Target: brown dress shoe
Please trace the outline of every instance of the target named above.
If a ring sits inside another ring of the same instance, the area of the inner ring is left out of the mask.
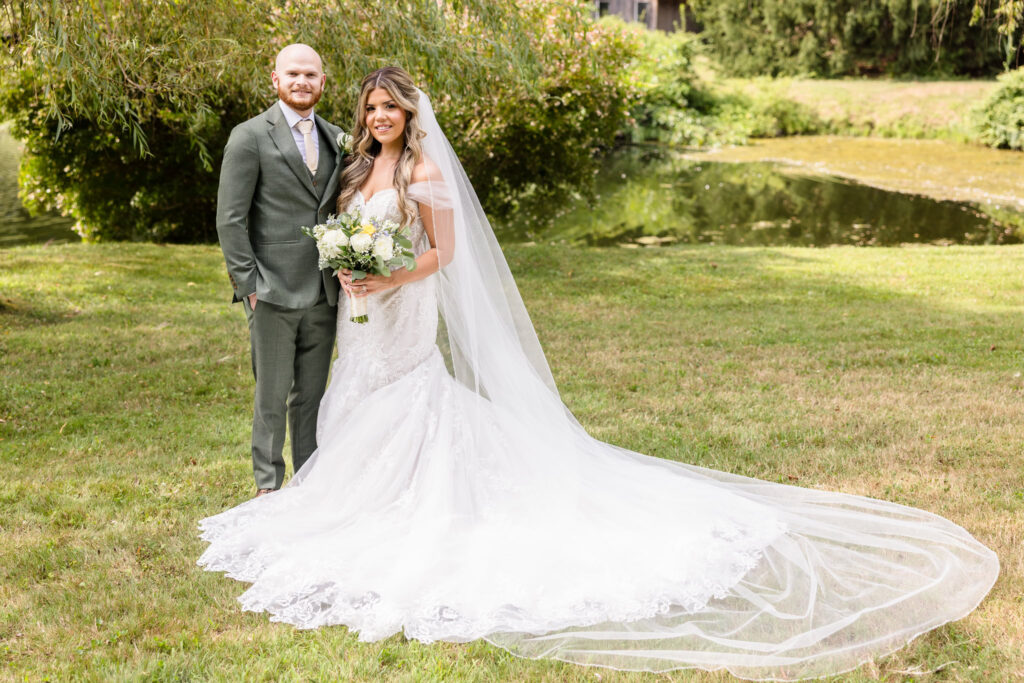
[[[272,493],[276,490],[274,489],[268,489],[264,488],[266,489],[259,489],[256,494],[255,497],[259,497],[267,494]]]

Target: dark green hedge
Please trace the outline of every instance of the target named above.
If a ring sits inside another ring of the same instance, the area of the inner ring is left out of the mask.
[[[1000,72],[1007,57],[1005,40],[999,36],[995,23],[981,15],[972,27],[973,0],[693,0],[691,4],[704,28],[704,36],[712,52],[728,71],[736,75],[806,75],[832,77],[851,75],[990,76]]]

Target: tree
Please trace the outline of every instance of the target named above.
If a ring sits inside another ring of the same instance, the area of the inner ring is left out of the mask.
[[[1024,39],[1024,0],[996,0],[990,12],[990,6],[993,0],[974,0],[971,19],[971,25],[990,23],[994,23],[1002,39],[1004,55],[1004,68],[1009,69],[1015,66],[1022,67],[1022,39]],[[946,0],[946,4],[951,4],[956,0]]]
[[[540,35],[582,36],[591,22],[584,3],[578,0],[513,4],[479,0],[221,0],[122,2],[111,0],[0,0],[0,29],[4,36],[0,111],[27,148],[21,172],[22,193],[29,207],[62,209],[78,218],[77,230],[87,239],[212,240],[217,169],[223,145],[232,126],[268,107],[275,97],[268,79],[275,53],[289,42],[313,44],[323,56],[329,84],[317,112],[348,129],[361,76],[380,65],[401,64],[435,99],[439,119],[460,124],[451,137],[471,154],[466,166],[485,178],[494,175],[486,160],[501,137],[493,120],[514,121],[519,99],[551,107],[546,91],[567,79],[551,72],[552,55],[544,51]],[[584,40],[565,40],[579,74],[592,75],[600,64],[587,56],[593,47]],[[611,136],[597,118],[598,106],[580,126],[598,129],[585,136],[586,153]],[[554,144],[575,168],[581,153],[566,142]],[[623,99],[616,84],[597,93],[606,100]],[[514,191],[531,184],[527,178],[512,178],[505,190]],[[509,197],[505,191],[487,194],[497,203]]]
[[[1005,9],[1024,0],[758,0],[694,0],[692,5],[705,28],[705,34],[712,51],[731,72],[744,74],[840,76],[854,74],[909,74],[989,76],[999,72],[1010,55],[1019,55],[1019,39],[1009,52],[1000,42],[1000,31],[1014,32],[1018,29]],[[999,3],[994,12],[986,12],[989,2]]]

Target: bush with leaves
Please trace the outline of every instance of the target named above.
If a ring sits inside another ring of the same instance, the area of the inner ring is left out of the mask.
[[[240,86],[255,74],[260,52],[237,42],[209,37],[230,32],[246,37],[263,32],[265,19],[250,12],[220,12],[217,3],[156,3],[150,7],[109,3],[6,3],[0,16],[8,39],[2,63],[8,76],[0,86],[0,113],[12,122],[11,132],[26,146],[20,174],[23,196],[30,209],[57,208],[76,217],[79,233],[88,238],[193,240],[213,229],[204,218],[212,215],[216,181],[211,179],[213,165],[231,119],[258,105],[258,93]]]
[[[710,134],[720,143],[743,141],[749,138],[766,138],[786,136],[819,134],[825,130],[825,123],[810,107],[787,97],[774,88],[764,87],[753,93],[730,92],[719,97],[709,126]]]
[[[984,144],[994,147],[1024,150],[1024,67],[1000,76],[998,86],[975,112],[975,124],[978,140]]]
[[[0,111],[26,149],[20,176],[25,201],[32,209],[59,208],[78,218],[77,229],[86,239],[145,240],[188,242],[215,240],[214,211],[221,150],[232,127],[268,107],[276,99],[268,78],[276,51],[295,41],[313,44],[323,56],[329,83],[317,112],[346,128],[350,127],[360,78],[372,69],[389,64],[402,64],[435,100],[437,112],[479,189],[486,208],[497,210],[520,194],[570,186],[593,174],[594,150],[610,143],[621,124],[624,93],[617,66],[606,74],[602,60],[621,66],[631,47],[593,27],[588,4],[579,0],[509,4],[486,0],[342,1],[278,0],[125,3],[103,0],[96,2],[2,3],[0,25],[7,38],[1,65],[9,75],[0,86]]]
[[[709,117],[715,108],[716,100],[700,80],[694,68],[694,64],[700,49],[699,40],[695,35],[683,32],[666,33],[646,30],[638,23],[628,24],[615,17],[606,17],[603,21],[609,28],[622,34],[640,45],[640,57],[629,67],[634,79],[629,124],[623,131],[624,137],[634,142],[658,142],[677,145],[703,145],[709,142],[713,123]]]
[[[540,206],[568,192],[588,191],[599,163],[598,152],[610,148],[626,122],[629,102],[635,89],[631,68],[638,59],[641,43],[631,34],[591,19],[589,3],[553,3],[546,0],[521,0],[518,4],[535,52],[539,57],[541,71],[534,85],[510,82],[497,85],[474,100],[465,100],[447,109],[447,131],[463,161],[484,206],[499,215],[525,209],[525,204]]]
[[[684,146],[705,146],[717,144],[740,144],[752,137],[772,137],[820,132],[822,124],[813,111],[770,88],[763,88],[755,95],[719,92],[701,79],[694,66],[703,48],[696,35],[683,32],[667,33],[647,31],[614,19],[611,24],[621,31],[629,33],[641,44],[641,58],[629,68],[635,78],[630,124],[622,135],[633,142],[655,142]]]

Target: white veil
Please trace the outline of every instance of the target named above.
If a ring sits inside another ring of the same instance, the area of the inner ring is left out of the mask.
[[[894,650],[928,629],[962,617],[976,607],[995,581],[999,564],[994,554],[959,526],[927,512],[877,500],[763,482],[645,456],[602,443],[588,436],[561,402],[541,346],[497,240],[458,159],[439,126],[427,95],[420,94],[418,111],[424,152],[442,176],[410,187],[410,196],[432,208],[440,268],[437,278],[438,305],[453,374],[462,386],[486,400],[478,402],[515,416],[545,452],[543,468],[526,458],[536,470],[522,479],[540,488],[558,486],[557,499],[578,507],[578,518],[593,525],[617,523],[601,507],[600,500],[636,500],[649,485],[682,479],[720,494],[721,506],[738,497],[771,512],[783,531],[758,552],[759,561],[701,605],[679,605],[666,596],[652,617],[561,628],[545,633],[516,630],[489,634],[489,641],[520,655],[639,670],[660,671],[678,668],[726,669],[744,678],[788,679],[837,673]],[[675,538],[650,537],[638,528],[635,535],[645,548],[671,543]],[[524,510],[524,514],[544,521],[546,511]],[[707,514],[729,516],[730,510],[712,507]],[[574,542],[572,525],[565,525],[566,543]],[[688,519],[669,520],[684,530]]]
[[[420,91],[418,116],[421,128],[426,134],[422,141],[423,152],[439,169],[442,179],[422,184],[415,196],[434,207],[435,233],[440,262],[448,264],[440,270],[439,305],[446,327],[455,377],[468,387],[496,399],[513,387],[536,389],[539,381],[554,398],[558,395],[549,367],[503,254],[474,190],[455,153],[440,128],[428,97]]]

